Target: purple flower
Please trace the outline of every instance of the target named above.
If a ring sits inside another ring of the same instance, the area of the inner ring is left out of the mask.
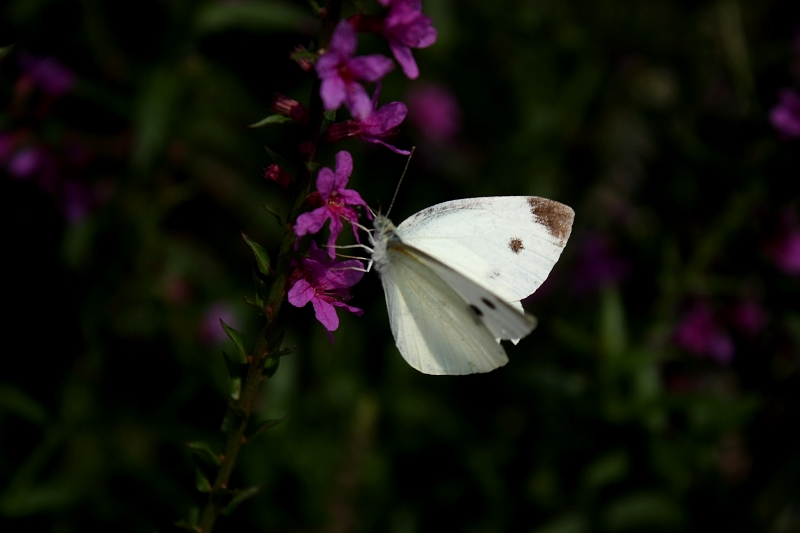
[[[48,192],[55,192],[58,179],[57,163],[55,159],[48,150],[40,146],[35,145],[22,148],[11,154],[8,160],[7,169],[10,176],[19,180],[36,179],[40,188]]]
[[[321,230],[326,220],[330,220],[330,234],[328,242],[328,253],[331,258],[335,257],[335,251],[333,247],[339,234],[343,228],[342,220],[346,220],[352,224],[357,223],[358,213],[354,206],[360,206],[368,207],[357,191],[345,189],[352,170],[352,158],[348,151],[340,151],[336,156],[336,169],[335,174],[331,169],[324,167],[319,171],[317,179],[317,189],[323,205],[310,212],[300,215],[297,220],[294,229],[298,237],[308,234],[315,234]],[[354,226],[353,230],[356,240],[360,242],[357,230]]]
[[[443,85],[435,84],[423,84],[414,87],[408,94],[407,98],[409,109],[410,119],[420,133],[429,141],[438,145],[446,145],[451,143],[459,132],[461,125],[461,110],[452,92]]]
[[[373,110],[365,119],[352,120],[336,123],[330,126],[325,133],[325,142],[335,142],[346,138],[359,137],[366,141],[381,144],[395,152],[404,155],[409,155],[410,151],[402,150],[381,140],[383,138],[397,134],[400,125],[404,120],[408,111],[405,105],[401,102],[392,102],[377,109],[377,102],[380,89],[379,83],[372,97],[372,106]]]
[[[673,338],[676,345],[693,354],[698,356],[711,358],[721,364],[729,364],[734,354],[734,345],[730,337],[719,325],[715,319],[711,309],[706,302],[698,302],[685,314],[676,328]]]
[[[770,112],[770,121],[773,126],[783,137],[788,138],[800,137],[800,96],[794,91],[790,89],[783,89],[779,95],[779,102],[774,106]]]
[[[787,274],[794,276],[800,276],[800,228],[792,228],[779,239],[775,243],[770,250],[773,261],[778,268]]]
[[[419,70],[410,48],[425,48],[434,44],[437,38],[437,30],[433,28],[431,19],[421,13],[421,0],[392,0],[389,7],[389,12],[383,22],[381,33],[386,39],[395,58],[408,78],[415,79],[419,76]]]
[[[216,344],[221,342],[228,338],[220,323],[220,319],[228,325],[236,329],[240,328],[239,320],[232,307],[224,301],[217,301],[207,308],[204,317],[202,321],[200,334],[203,341],[210,344]]]
[[[347,289],[357,283],[364,275],[362,262],[355,260],[340,261],[330,258],[312,242],[309,249],[309,257],[302,259],[288,280],[290,287],[287,296],[289,303],[297,307],[302,307],[311,302],[317,319],[327,331],[332,343],[333,337],[330,332],[335,331],[340,323],[335,308],[341,308],[358,316],[363,315],[363,310],[345,304],[351,297]]]
[[[573,291],[578,294],[585,294],[593,291],[602,286],[618,284],[628,275],[631,269],[630,263],[625,259],[618,256],[614,251],[607,237],[600,233],[590,233],[582,237],[579,246],[578,256],[573,275]]]
[[[26,76],[45,93],[51,96],[56,97],[62,96],[72,90],[76,83],[77,79],[73,72],[53,57],[41,57],[26,51],[20,51],[19,56],[19,62]]]
[[[388,58],[379,54],[356,57],[352,57],[355,52],[357,41],[354,29],[347,21],[340,21],[334,32],[329,49],[318,59],[315,66],[321,81],[320,95],[326,110],[337,109],[343,102],[356,119],[364,118],[370,114],[371,108],[370,99],[365,89],[357,80],[372,82],[377,81],[394,68],[394,63]]]

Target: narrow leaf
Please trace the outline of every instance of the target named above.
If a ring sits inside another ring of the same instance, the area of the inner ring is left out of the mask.
[[[265,360],[264,369],[264,375],[268,378],[273,377],[279,366],[280,360],[281,359],[277,358],[270,357]]]
[[[288,161],[278,154],[266,146],[264,147],[271,160],[276,164],[282,169],[290,174],[292,178],[296,179],[296,171]]]
[[[318,59],[319,55],[317,53],[307,50],[298,50],[290,54],[290,59],[295,61],[304,60],[308,60],[314,63]]]
[[[242,233],[242,236],[245,241],[252,250],[255,256],[257,265],[260,272],[266,276],[271,276],[272,274],[269,257],[266,251],[261,245],[249,238],[246,234]]]
[[[195,469],[196,479],[195,483],[198,491],[205,493],[211,493],[212,487],[209,481],[205,475],[200,469],[196,467]]]
[[[306,10],[287,2],[273,0],[268,2],[261,1],[257,2],[253,1],[209,3],[199,10],[194,25],[195,29],[201,33],[219,32],[230,30],[246,30],[262,32],[272,30],[283,30],[297,32],[312,25],[314,21],[309,16]]]
[[[277,210],[265,204],[262,204],[262,207],[269,213],[273,215],[276,219],[279,226],[283,226],[284,225],[282,216],[280,214]]]
[[[245,373],[245,366],[237,361],[232,360],[223,350],[223,355],[229,375],[229,394],[232,399],[236,400],[240,399],[242,379]]]
[[[200,441],[185,442],[184,445],[190,449],[196,456],[214,465],[218,466],[222,463],[220,457],[216,454],[208,443]]]
[[[233,492],[233,496],[229,503],[222,509],[221,513],[225,516],[229,516],[239,505],[259,492],[265,487],[262,485],[257,485],[249,488],[236,490]]]
[[[248,127],[253,128],[259,128],[271,124],[281,124],[294,121],[290,118],[279,114],[273,114],[275,115],[270,115],[259,121],[255,123],[249,125]]]
[[[236,361],[241,364],[247,364],[248,360],[248,354],[245,348],[242,334],[225,324],[221,318],[220,322],[225,332],[234,343],[236,347],[236,354],[237,356]]]
[[[15,46],[15,43],[4,47],[0,47],[0,60],[4,59],[7,55],[11,53]]]
[[[264,305],[263,301],[258,294],[252,299],[246,295],[244,298],[245,303],[250,306],[254,308],[258,311],[263,314],[264,310]]]
[[[285,419],[285,414],[278,419],[268,419],[261,422],[258,425],[255,429],[247,438],[248,443],[253,441],[259,436],[268,430],[278,425]]]

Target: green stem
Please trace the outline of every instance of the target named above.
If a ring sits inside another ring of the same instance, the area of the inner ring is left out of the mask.
[[[253,352],[248,358],[249,364],[239,400],[230,403],[226,417],[234,421],[225,444],[221,465],[201,514],[197,530],[202,533],[211,533],[216,520],[223,508],[225,494],[241,448],[246,441],[246,431],[263,376],[264,364],[273,351],[281,348],[269,346],[270,339],[274,338],[279,312],[286,295],[286,286],[296,237],[293,227],[293,223],[305,207],[305,202],[310,192],[312,177],[312,163],[319,141],[323,116],[323,110],[320,95],[320,81],[316,79],[312,88],[310,111],[313,118],[309,126],[309,136],[313,141],[313,149],[300,169],[293,207],[287,219],[284,236],[276,262],[274,278],[265,305],[266,323],[258,335]],[[340,14],[342,0],[329,0],[321,34],[320,49],[327,47]]]

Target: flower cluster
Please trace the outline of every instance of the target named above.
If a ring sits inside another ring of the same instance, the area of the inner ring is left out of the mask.
[[[397,133],[408,114],[408,107],[403,102],[391,102],[381,106],[378,102],[383,78],[396,67],[393,59],[380,54],[356,56],[357,32],[374,33],[384,39],[404,74],[411,79],[419,77],[419,70],[410,49],[428,47],[436,41],[437,35],[430,18],[422,14],[421,2],[417,0],[377,0],[387,10],[383,16],[358,14],[337,23],[329,43],[317,56],[305,48],[297,48],[291,57],[307,72],[314,70],[320,81],[319,97],[325,111],[335,111],[344,104],[353,119],[331,123],[319,138],[323,142],[331,143],[350,138],[359,138],[365,141],[382,145],[399,154],[408,155],[409,151],[398,148],[382,140]],[[318,321],[324,326],[332,340],[331,332],[338,328],[337,308],[359,315],[364,312],[345,303],[350,297],[348,289],[360,280],[364,272],[364,264],[357,259],[337,260],[335,250],[336,242],[347,221],[352,227],[356,242],[360,243],[358,229],[359,208],[365,208],[368,218],[371,213],[359,193],[346,187],[353,168],[353,159],[347,151],[340,151],[336,156],[335,170],[324,166],[317,175],[316,190],[305,200],[311,210],[298,216],[293,227],[299,246],[303,238],[320,233],[327,224],[329,232],[325,251],[311,241],[308,257],[292,262],[294,270],[288,280],[287,300],[294,306],[301,307],[311,303]],[[275,114],[302,125],[309,123],[309,113],[302,104],[283,95],[276,95],[271,107]],[[265,169],[265,178],[286,189],[292,179],[275,164]],[[368,94],[365,83],[376,84],[371,98]],[[313,147],[300,146],[299,152],[313,154]],[[276,121],[271,116],[262,123]]]

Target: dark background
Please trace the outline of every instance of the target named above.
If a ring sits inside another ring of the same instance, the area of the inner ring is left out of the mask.
[[[798,235],[800,144],[770,126],[769,114],[783,88],[800,87],[800,53],[795,1],[535,1],[425,0],[423,6],[440,34],[435,46],[414,52],[423,75],[410,82],[398,70],[385,77],[381,102],[406,101],[412,111],[394,144],[418,149],[393,210],[395,222],[439,201],[482,195],[540,195],[566,203],[577,211],[572,237],[547,283],[525,304],[539,319],[539,329],[508,351],[511,363],[484,376],[425,377],[407,366],[392,343],[380,282],[372,273],[351,290],[365,316],[344,315],[333,346],[309,309],[283,308],[288,344],[298,346],[261,390],[257,417],[286,419],[244,450],[233,478],[236,486],[263,484],[265,489],[216,527],[220,531],[536,532],[555,533],[663,531],[800,532],[800,320],[798,275],[779,259],[791,235]],[[6,156],[0,168],[4,247],[6,348],[0,378],[0,528],[4,531],[165,531],[202,501],[185,441],[220,442],[227,386],[221,351],[232,349],[215,322],[220,315],[253,339],[260,320],[242,301],[252,290],[253,257],[238,233],[244,231],[275,255],[283,232],[262,203],[288,213],[282,190],[261,178],[269,160],[263,145],[297,162],[298,130],[291,125],[246,128],[266,115],[275,90],[308,103],[312,81],[287,55],[317,37],[318,24],[305,2],[243,2],[11,0],[0,10],[0,47],[15,45],[0,61],[0,135],[15,135],[15,150],[36,148],[40,167],[31,176],[16,177]],[[336,150],[348,149],[356,161],[350,184],[374,207],[388,205],[406,159],[381,147],[352,140],[323,148],[317,161],[331,167]],[[414,116],[413,91],[432,86],[451,94],[460,111],[456,134],[437,138]],[[23,54],[57,58],[78,81],[62,96],[24,85]],[[389,52],[376,36],[361,36],[358,52]],[[379,8],[365,1],[345,5],[345,15]]]

